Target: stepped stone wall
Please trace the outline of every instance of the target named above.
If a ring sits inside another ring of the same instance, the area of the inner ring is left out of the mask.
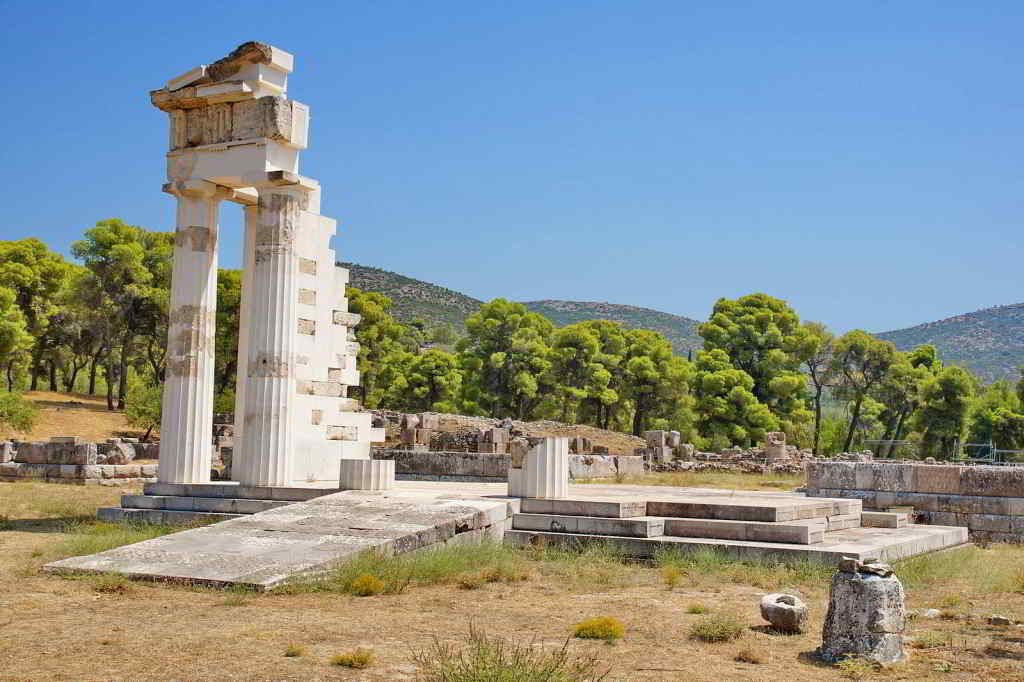
[[[974,466],[884,462],[835,462],[816,461],[807,463],[807,495],[819,497],[843,497],[861,499],[865,508],[884,509],[896,506],[913,506],[916,521],[929,524],[967,527],[972,540],[1024,543],[1024,467],[1000,466]]]
[[[49,482],[85,485],[125,485],[153,481],[157,475],[157,464],[149,462],[144,463],[136,460],[150,460],[158,458],[159,444],[143,443],[113,437],[104,443],[85,442],[76,437],[56,437],[47,442],[30,442],[6,441],[0,444],[0,481],[37,480]]]
[[[454,452],[374,448],[372,455],[374,459],[394,460],[397,480],[491,482],[507,481],[512,455],[505,453]],[[613,478],[617,475],[643,474],[645,465],[641,457],[608,455],[569,455],[569,465],[570,479],[593,478]]]

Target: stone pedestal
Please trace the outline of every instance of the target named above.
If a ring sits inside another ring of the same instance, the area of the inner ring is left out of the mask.
[[[365,490],[376,491],[389,490],[393,488],[395,479],[395,460],[341,459],[340,464],[340,472],[339,487],[344,490]]]
[[[888,566],[868,564],[844,558],[840,564],[840,570],[832,577],[829,607],[823,629],[822,644],[818,654],[826,661],[837,662],[848,656],[863,657],[884,666],[900,662],[907,658],[902,645],[902,636],[905,626],[904,590],[900,582]]]
[[[509,473],[509,495],[513,496],[535,498],[563,498],[568,496],[569,466],[569,450],[567,438],[546,438],[533,446],[523,459],[521,468],[510,468]]]
[[[200,483],[209,481],[211,462],[211,443],[214,391],[214,348],[217,278],[218,205],[222,197],[216,185],[200,180],[172,182],[168,189],[178,200],[170,298],[166,373],[161,426],[161,459],[158,476],[160,481],[176,483]]]

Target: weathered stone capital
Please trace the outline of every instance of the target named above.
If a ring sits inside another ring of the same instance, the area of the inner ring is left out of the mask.
[[[235,192],[231,189],[203,180],[180,180],[170,183],[165,183],[162,187],[163,191],[172,195],[192,199],[209,199],[220,200],[232,198]]]

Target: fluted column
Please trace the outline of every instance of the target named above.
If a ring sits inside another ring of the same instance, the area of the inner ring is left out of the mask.
[[[294,370],[294,351],[297,322],[297,259],[293,242],[298,231],[303,195],[301,188],[259,188],[251,285],[252,301],[249,313],[243,427],[241,449],[237,456],[237,473],[232,476],[244,485],[263,486],[284,486],[290,484],[293,454],[293,425],[296,397]]]
[[[217,271],[218,208],[221,198],[216,185],[202,181],[179,182],[167,190],[178,198],[170,299],[166,371],[161,424],[161,446],[158,478],[161,482],[180,483],[197,483],[210,481],[214,388],[214,353]]]
[[[236,385],[233,438],[235,445],[232,466],[232,480],[238,480],[237,466],[238,456],[243,438],[245,418],[245,403],[249,340],[253,293],[252,284],[255,253],[255,239],[259,214],[257,205],[244,206],[244,230],[240,301],[239,310]]]

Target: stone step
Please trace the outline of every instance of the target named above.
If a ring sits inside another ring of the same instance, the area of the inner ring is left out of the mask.
[[[844,514],[834,515],[827,517],[828,531],[833,531],[861,527],[862,525],[860,512],[851,514]]]
[[[865,527],[892,528],[902,528],[909,525],[909,514],[902,512],[863,511],[861,515],[861,525]]]
[[[197,511],[187,511],[152,509],[127,509],[118,507],[97,508],[97,518],[102,521],[117,522],[126,522],[169,525],[200,525],[245,516],[244,514],[217,513]]]
[[[773,498],[769,497],[738,494],[734,496],[685,499],[650,500],[647,504],[648,516],[767,522],[784,522],[860,513],[861,505],[859,500]]]
[[[664,532],[666,536],[764,542],[772,542],[807,545],[821,543],[828,528],[826,519],[802,520],[791,522],[769,522],[692,518],[671,518],[664,521]]]
[[[143,490],[146,495],[161,496],[250,499],[301,502],[332,493],[339,492],[337,488],[262,487],[252,486],[244,486],[231,482],[185,484],[156,482],[145,484]]]
[[[121,507],[127,509],[144,509],[182,511],[195,511],[217,513],[240,514],[253,514],[294,503],[287,501],[216,497],[200,497],[157,495],[123,495],[121,499]]]
[[[636,537],[651,537],[664,535],[664,519],[649,517],[613,518],[607,517],[573,516],[546,514],[517,513],[512,518],[512,528],[519,530],[531,530]]]
[[[647,503],[642,500],[574,499],[554,499],[522,498],[520,510],[522,513],[535,514],[546,514],[564,516],[578,516],[608,518],[633,518],[647,516]]]

